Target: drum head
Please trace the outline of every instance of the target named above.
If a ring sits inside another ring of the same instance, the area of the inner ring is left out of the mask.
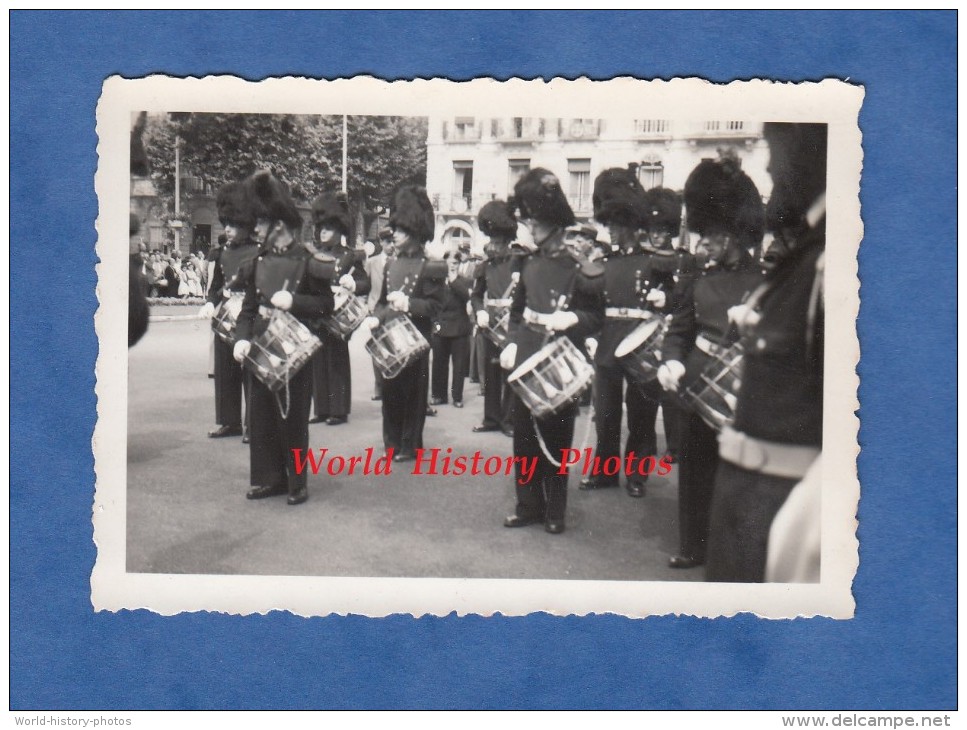
[[[508,382],[512,381],[516,381],[525,374],[535,369],[538,364],[548,359],[549,354],[560,347],[557,340],[547,344],[520,364],[508,377]]]
[[[621,341],[615,351],[615,358],[622,358],[635,350],[658,330],[662,323],[661,319],[657,317],[656,318],[646,321],[637,326],[634,330]]]

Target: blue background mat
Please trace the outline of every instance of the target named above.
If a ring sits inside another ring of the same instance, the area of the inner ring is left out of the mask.
[[[405,14],[11,13],[11,289],[10,700],[12,709],[521,707],[542,708],[954,708],[956,701],[955,269],[956,265],[956,13],[904,13]],[[864,137],[861,344],[860,568],[855,585],[856,620],[761,621],[747,616],[725,620],[589,618],[297,618],[287,614],[242,618],[207,613],[166,618],[143,611],[93,614],[88,581],[95,557],[92,528],[95,333],[95,108],[103,78],[113,74],[136,77],[155,72],[183,75],[234,73],[252,79],[288,74],[332,77],[371,73],[385,78],[506,76],[700,76],[717,81],[763,77],[792,80],[846,77],[867,87],[861,121]]]

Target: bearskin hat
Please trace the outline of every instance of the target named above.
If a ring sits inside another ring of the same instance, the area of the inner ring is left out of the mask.
[[[505,237],[512,240],[516,237],[517,229],[517,222],[513,209],[512,204],[501,200],[492,200],[483,206],[478,213],[478,225],[481,231],[489,237]]]
[[[610,168],[599,174],[595,180],[592,201],[595,219],[606,226],[613,222],[637,228],[643,227],[648,219],[648,210],[646,204],[645,192],[635,173],[635,166],[631,165],[627,168]]]
[[[514,197],[521,218],[532,218],[547,224],[564,228],[574,224],[576,220],[572,210],[561,188],[558,178],[548,170],[543,168],[533,168],[516,183],[514,190]]]
[[[718,232],[725,232],[736,236],[740,244],[748,248],[760,244],[764,234],[765,212],[759,192],[750,178],[731,160],[703,160],[690,174],[684,187],[684,198],[688,219],[688,228],[703,236]]]
[[[312,204],[312,211],[314,227],[317,235],[320,228],[324,225],[331,227],[339,231],[348,239],[350,238],[351,222],[348,200],[344,192],[334,193],[325,193],[316,198]]]
[[[290,228],[301,229],[303,220],[285,185],[269,171],[263,170],[252,174],[245,182],[245,188],[252,201],[253,217],[274,220],[281,220]]]
[[[425,188],[414,185],[408,185],[400,188],[395,194],[390,217],[390,225],[394,228],[399,228],[406,231],[415,238],[424,243],[433,240],[435,228],[435,220],[433,208],[427,195]]]
[[[648,216],[645,227],[652,230],[662,229],[672,231],[676,236],[681,226],[682,210],[682,196],[669,188],[656,187],[646,191],[646,203]]]
[[[763,132],[770,149],[770,169],[773,180],[773,188],[768,202],[767,215],[770,230],[777,231],[802,225],[806,213],[826,187],[826,171],[828,136],[827,124],[803,123],[766,123]]]
[[[255,217],[252,203],[243,184],[236,182],[231,182],[218,189],[216,196],[216,205],[219,222],[224,226],[231,224],[243,226],[249,228],[253,228],[255,224]]]

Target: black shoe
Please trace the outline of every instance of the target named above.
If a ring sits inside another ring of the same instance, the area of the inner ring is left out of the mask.
[[[214,379],[215,376],[214,373],[209,373],[208,376],[209,379]]]
[[[437,397],[430,398],[429,404],[432,406],[446,404],[447,401],[445,399]]]
[[[243,434],[242,439],[242,443],[245,444],[249,444],[251,440],[250,433],[246,430]]]
[[[330,426],[339,425],[347,423],[348,418],[345,416],[331,416],[325,420],[325,423]]]
[[[380,394],[375,394],[371,397],[371,401],[381,401],[382,399],[382,395]]]
[[[428,406],[426,410],[426,416],[431,417],[433,417],[437,415],[438,411],[434,408]]]
[[[543,520],[537,517],[531,517],[521,516],[514,514],[505,518],[503,525],[508,528],[518,528],[541,523]]]
[[[399,453],[393,456],[393,461],[399,463],[413,461],[416,457],[412,454],[406,453]]]
[[[290,493],[287,499],[287,504],[291,506],[302,504],[308,500],[308,492],[306,487],[303,487],[292,493]]]
[[[599,476],[590,476],[581,480],[579,487],[580,490],[587,491],[601,489],[618,487],[619,483],[616,481],[609,480]]]
[[[318,415],[309,419],[308,423],[311,424],[324,423],[328,418],[328,416],[322,415]]]
[[[688,557],[681,555],[674,555],[669,560],[669,567],[675,569],[688,569],[704,565],[704,560]]]
[[[452,404],[454,408],[463,408],[463,402],[459,400],[454,400]]]
[[[493,432],[502,430],[499,426],[495,425],[485,424],[480,424],[473,427],[472,430],[475,433]]]
[[[469,378],[469,382],[472,384],[479,384],[480,381],[479,378]]]
[[[279,496],[287,493],[288,489],[284,486],[261,486],[255,487],[249,490],[246,495],[246,499],[255,500],[262,499],[274,496]]]
[[[508,437],[513,438],[514,434],[514,432],[513,428],[505,428],[501,429],[503,434]]]
[[[242,426],[231,426],[223,425],[208,432],[208,438],[221,438],[242,435]]]
[[[660,461],[664,461],[667,463],[674,464],[678,461],[677,451],[667,450],[660,460]]]
[[[645,496],[646,487],[644,481],[628,481],[626,488],[628,495],[634,498],[641,498]]]
[[[564,532],[565,526],[563,521],[549,521],[545,523],[545,532],[552,534],[560,534]]]

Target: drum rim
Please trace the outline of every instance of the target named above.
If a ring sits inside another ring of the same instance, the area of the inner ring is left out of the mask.
[[[545,350],[549,348],[556,347],[567,349],[568,345],[576,352],[584,358],[583,354],[580,351],[568,337],[564,336],[550,341],[530,356],[514,369],[508,377],[508,382],[518,380],[523,373],[532,370],[534,366],[544,358],[540,357]],[[589,364],[586,359],[584,363]],[[525,371],[525,366],[529,366]]]
[[[615,357],[620,358],[629,354],[635,350],[656,332],[661,326],[662,320],[656,317],[652,319],[646,320],[636,326],[633,331],[623,338],[615,350]],[[642,331],[651,326],[651,330],[642,336]],[[623,351],[624,346],[629,349]]]

